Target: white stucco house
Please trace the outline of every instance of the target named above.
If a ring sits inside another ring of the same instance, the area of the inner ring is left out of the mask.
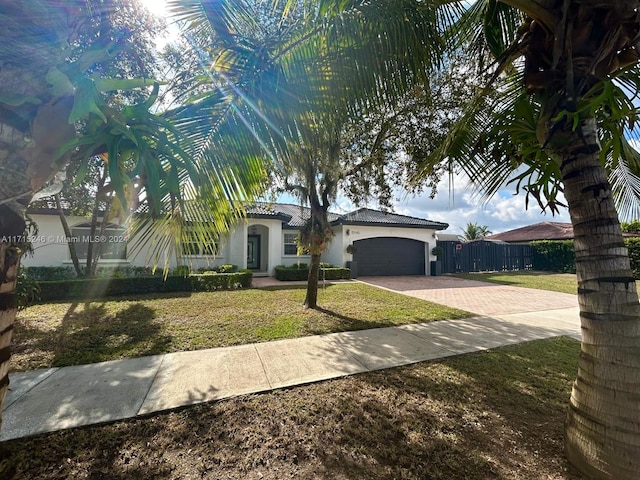
[[[321,260],[336,265],[344,266],[349,262],[356,262],[359,276],[372,275],[428,275],[432,249],[436,244],[436,232],[448,228],[447,224],[414,217],[362,208],[346,214],[328,214],[335,235]],[[257,204],[247,209],[247,218],[236,225],[221,241],[217,253],[211,256],[193,249],[180,262],[195,267],[209,267],[224,264],[232,264],[253,270],[255,275],[273,276],[277,265],[291,265],[297,262],[309,262],[309,256],[298,256],[295,241],[299,229],[309,215],[309,209],[292,204]],[[23,258],[24,266],[60,266],[71,265],[67,241],[56,210],[37,210],[30,212],[30,216],[37,224],[40,232],[31,239],[35,254]],[[143,248],[134,258],[128,254],[124,229],[116,225],[108,225],[105,233],[106,241],[100,261],[101,265],[148,266],[149,260]],[[86,254],[89,226],[87,218],[68,216],[67,220],[80,257]],[[175,258],[171,266],[178,265]]]

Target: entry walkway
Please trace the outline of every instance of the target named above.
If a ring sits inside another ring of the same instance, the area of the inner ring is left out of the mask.
[[[57,430],[118,420],[188,405],[291,386],[471,352],[538,339],[567,335],[579,338],[580,330],[575,296],[568,296],[552,308],[515,312],[505,312],[464,319],[324,335],[231,347],[176,353],[86,365],[41,370],[11,374],[11,389],[5,400],[2,429],[0,435],[2,441]],[[467,285],[459,287],[469,299],[481,293]],[[510,286],[515,289],[510,295],[540,295]],[[573,298],[573,307],[562,303]],[[448,288],[458,288],[455,280]],[[451,280],[439,276],[444,283]],[[402,293],[415,292],[409,288]],[[388,282],[383,288],[392,288]],[[475,287],[488,287],[484,284]]]

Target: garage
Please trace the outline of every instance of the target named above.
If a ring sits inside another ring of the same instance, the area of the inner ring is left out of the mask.
[[[425,242],[404,238],[382,237],[354,241],[355,252],[352,259],[357,262],[357,268],[358,276],[390,276],[413,275],[425,275]]]

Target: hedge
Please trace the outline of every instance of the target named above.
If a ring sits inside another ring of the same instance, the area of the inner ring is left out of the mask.
[[[575,258],[573,245],[573,241],[539,241],[530,243],[533,248],[533,270],[553,271],[569,273],[575,273]],[[625,246],[628,250],[632,272],[635,279],[640,279],[640,238],[633,237],[624,239]]]
[[[537,241],[529,243],[533,250],[532,254],[533,270],[560,272],[565,273],[575,273],[575,259],[573,243],[570,239],[563,241]]]
[[[192,287],[194,291],[211,291],[224,289],[247,288],[251,286],[252,280],[252,274],[251,270],[240,270],[240,271],[229,273],[219,273],[214,271],[197,274],[193,274],[189,277],[192,282]]]
[[[51,281],[39,281],[41,302],[76,299],[93,299],[111,296],[155,293],[205,291],[211,291],[221,289],[246,288],[251,286],[252,271],[241,271],[239,272],[222,274],[211,272],[186,276],[168,276],[165,280],[162,276],[148,277],[114,278],[97,278]]]
[[[307,281],[309,274],[309,268],[307,264],[302,264],[298,265],[286,266],[281,265],[275,267],[275,278],[281,281]],[[320,280],[332,280],[349,279],[351,278],[350,269],[342,267],[328,266],[321,266],[319,277]]]
[[[640,238],[634,238],[626,238],[624,241],[626,247],[627,247],[630,260],[631,267],[633,274],[634,278],[640,279]]]
[[[24,266],[20,268],[28,278],[38,281],[69,280],[79,279],[74,268],[69,266],[57,267],[44,267],[32,266],[28,267]],[[146,277],[152,276],[163,277],[162,269],[157,269],[154,275],[152,268],[148,267],[122,266],[98,266],[95,278],[115,278]]]

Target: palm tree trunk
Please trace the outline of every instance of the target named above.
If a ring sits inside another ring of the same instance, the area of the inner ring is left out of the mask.
[[[589,476],[616,480],[637,479],[640,471],[640,305],[610,188],[606,174],[600,163],[596,124],[594,120],[586,120],[581,124],[582,130],[574,133],[571,143],[563,150],[561,171],[574,233],[582,339],[578,374],[573,386],[565,427],[565,445],[567,457],[572,464]]]
[[[10,354],[10,347],[11,341],[17,309],[16,299],[15,294],[21,251],[15,243],[2,241],[0,244],[0,412],[2,411],[2,406],[4,398],[9,386],[9,375],[8,377]],[[2,424],[2,417],[0,413],[0,428]]]

